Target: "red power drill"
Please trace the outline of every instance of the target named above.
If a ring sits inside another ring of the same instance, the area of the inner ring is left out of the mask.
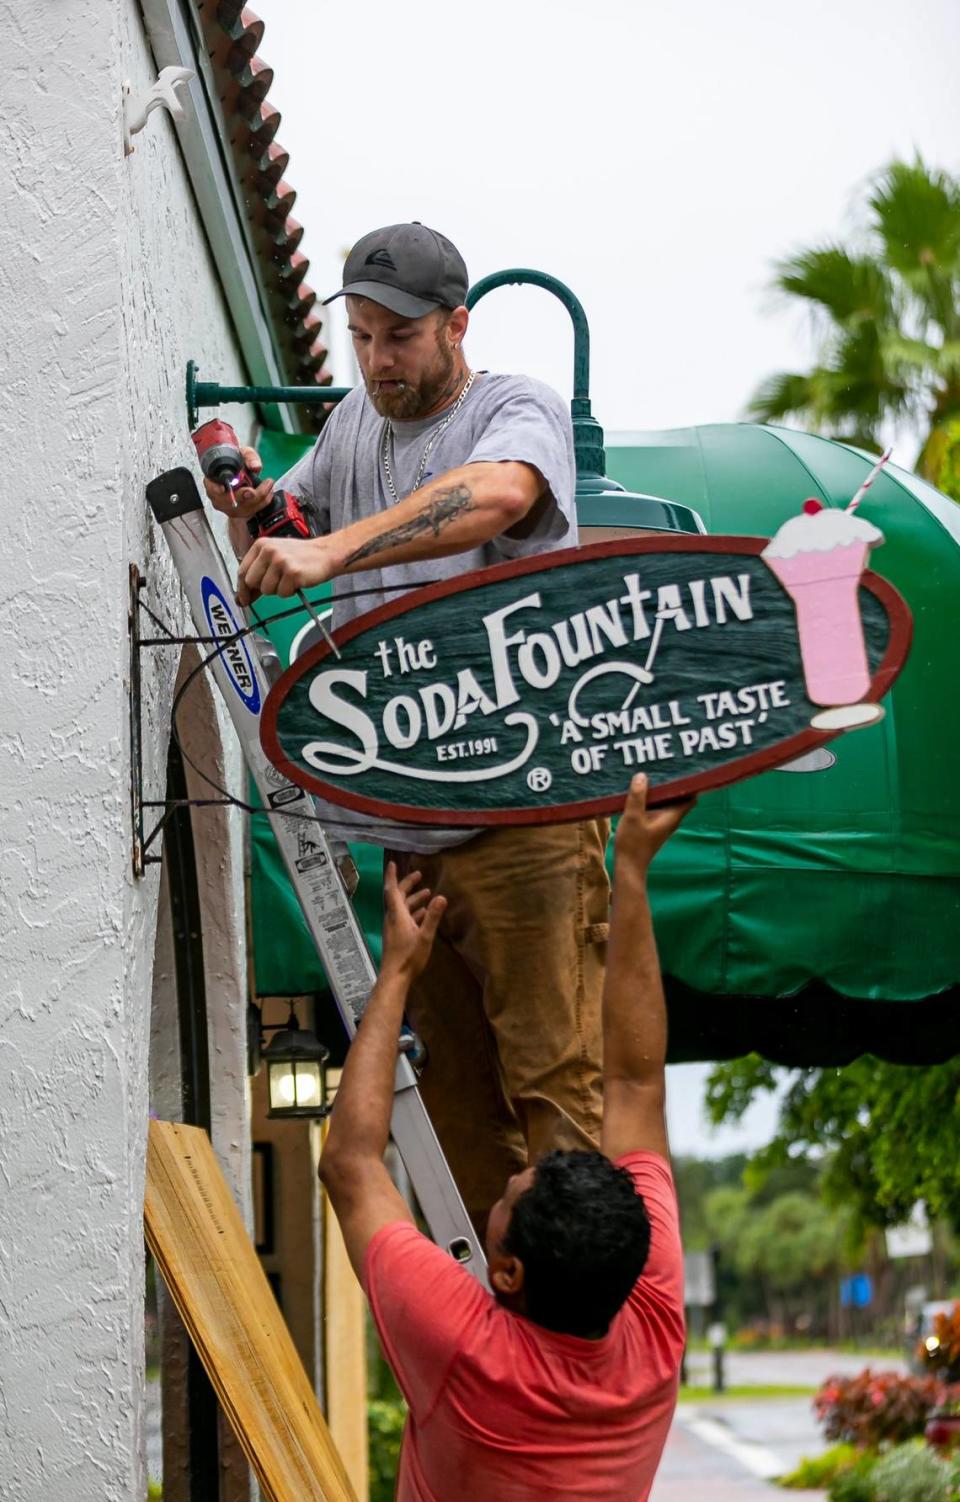
[[[230,425],[220,420],[211,420],[201,426],[191,435],[203,473],[211,481],[232,491],[247,487],[256,488],[262,477],[250,475],[245,467],[237,435]],[[248,520],[247,524],[252,537],[271,536],[297,538],[307,538],[311,535],[309,526],[296,498],[286,491],[274,489],[270,503]]]

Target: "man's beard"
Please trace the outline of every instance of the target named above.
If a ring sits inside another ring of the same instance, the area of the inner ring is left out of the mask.
[[[379,415],[398,420],[414,420],[426,414],[446,395],[453,397],[457,384],[453,379],[456,362],[455,352],[447,346],[438,346],[438,362],[431,371],[422,375],[417,382],[408,381],[400,386],[381,392],[378,382],[367,380],[366,385],[371,402]]]

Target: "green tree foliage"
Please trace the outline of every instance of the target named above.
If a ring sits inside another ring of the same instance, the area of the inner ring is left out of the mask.
[[[750,417],[766,423],[794,419],[817,431],[876,450],[885,421],[912,421],[924,435],[917,468],[932,482],[960,500],[960,179],[927,166],[919,157],[912,163],[894,161],[868,185],[862,231],[851,246],[832,241],[803,250],[777,264],[773,287],[812,309],[821,343],[819,362],[807,373],[779,372],[762,381],[748,407]]]
[[[745,1184],[751,1192],[750,1201],[755,1206],[767,1204],[781,1194],[792,1190],[815,1191],[819,1172],[816,1166],[801,1158],[765,1168],[761,1175],[756,1172],[751,1160],[746,1154],[738,1153],[715,1159],[704,1159],[688,1156],[679,1156],[673,1159],[673,1169],[680,1210],[684,1246],[688,1250],[706,1249],[717,1240],[706,1214],[706,1206],[712,1191],[723,1189],[741,1190]]]
[[[831,1213],[822,1201],[807,1193],[793,1192],[779,1196],[751,1217],[741,1236],[739,1254],[744,1271],[754,1270],[775,1291],[788,1296],[803,1288],[812,1279],[818,1279],[839,1265],[842,1247],[843,1227],[839,1217]]]
[[[406,1409],[401,1400],[372,1399],[368,1403],[370,1485],[370,1502],[393,1502],[401,1444],[406,1418]]]
[[[767,1166],[759,1173],[746,1155],[737,1154],[714,1160],[679,1157],[674,1162],[684,1246],[688,1250],[719,1249],[719,1299],[726,1319],[733,1327],[766,1319],[779,1323],[802,1311],[823,1323],[826,1316],[823,1271],[834,1268],[846,1228],[846,1217],[825,1207],[819,1196],[819,1166],[800,1157]]]
[[[841,1069],[812,1069],[795,1072],[781,1100],[777,1134],[770,1145],[755,1155],[751,1171],[758,1176],[812,1153],[822,1164],[821,1189],[826,1202],[848,1210],[854,1235],[860,1238],[868,1228],[895,1225],[907,1219],[916,1201],[925,1201],[931,1219],[946,1221],[960,1232],[960,1057],[935,1066],[893,1065],[866,1055]],[[778,1081],[776,1066],[756,1055],[715,1065],[707,1084],[707,1110],[714,1123],[737,1121],[757,1093],[774,1088]]]
[[[770,1194],[768,1184],[753,1192],[746,1184],[740,1188],[726,1187],[711,1191],[704,1208],[705,1220],[713,1241],[721,1252],[721,1266],[733,1267],[741,1282],[734,1301],[739,1311],[751,1289],[761,1294],[763,1314],[768,1318],[787,1325],[800,1313],[825,1319],[824,1292],[833,1283],[825,1281],[825,1275],[835,1273],[843,1263],[847,1227],[844,1215],[829,1208],[814,1191],[796,1188]]]
[[[680,1212],[684,1248],[688,1250],[703,1250],[711,1245],[713,1238],[705,1216],[705,1206],[709,1195],[716,1189],[741,1186],[748,1160],[745,1154],[737,1154],[718,1159],[703,1159],[679,1155],[673,1161],[673,1170]]]

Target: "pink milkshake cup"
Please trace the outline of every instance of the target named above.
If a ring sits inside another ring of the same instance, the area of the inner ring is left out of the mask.
[[[882,533],[866,520],[850,512],[824,509],[817,500],[808,500],[801,515],[791,518],[780,528],[761,556],[791,597],[795,606],[807,695],[813,703],[830,707],[813,717],[812,724],[820,729],[846,729],[874,722],[883,712],[878,705],[858,703],[869,690],[871,679],[859,606],[859,583],[871,547],[883,541]]]

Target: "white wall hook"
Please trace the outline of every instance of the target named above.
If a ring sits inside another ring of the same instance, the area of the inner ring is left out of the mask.
[[[125,156],[133,153],[132,137],[145,127],[149,112],[159,107],[165,107],[176,121],[182,121],[185,117],[184,105],[176,91],[196,76],[193,70],[182,66],[171,65],[163,68],[154,84],[147,90],[134,98],[131,91],[132,87],[128,80],[123,84],[123,119]]]

